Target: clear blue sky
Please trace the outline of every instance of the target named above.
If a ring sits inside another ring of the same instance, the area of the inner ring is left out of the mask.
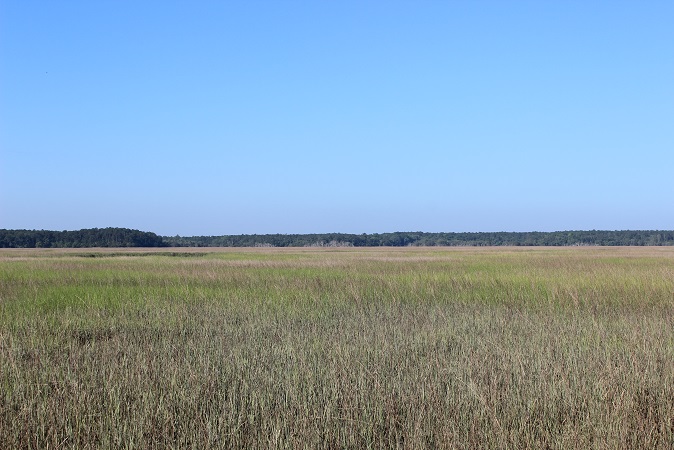
[[[212,235],[254,233],[437,231],[539,231],[593,229],[674,229],[674,1],[668,1],[198,1],[56,1],[0,0],[0,228],[65,229],[116,226],[152,231],[162,235]]]

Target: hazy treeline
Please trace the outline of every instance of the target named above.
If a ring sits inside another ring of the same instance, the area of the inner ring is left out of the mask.
[[[75,231],[22,230],[0,230],[0,248],[72,248],[95,247],[157,247],[166,246],[162,238],[154,233],[122,228],[94,228]]]
[[[594,231],[529,232],[495,232],[449,233],[401,232],[374,234],[345,234],[339,233],[317,234],[230,235],[226,236],[164,237],[164,242],[170,246],[206,247],[210,246],[225,247],[245,247],[262,246],[285,247],[322,246],[332,247],[343,246],[365,247],[376,246],[557,246],[592,245],[617,246],[674,245],[674,231]]]
[[[75,231],[17,230],[0,230],[0,248],[32,248],[103,247],[305,247],[313,246],[326,247],[428,246],[569,246],[584,245],[621,246],[674,245],[674,231],[596,231],[518,232],[431,233],[419,232],[404,232],[365,234],[348,234],[340,233],[306,234],[228,235],[219,236],[163,237],[154,233],[122,228],[95,228]]]

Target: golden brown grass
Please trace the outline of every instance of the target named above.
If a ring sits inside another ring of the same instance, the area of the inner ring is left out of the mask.
[[[156,251],[87,249],[0,251],[0,448],[623,448],[672,448],[674,444],[674,249],[666,248],[406,248],[402,249],[163,249]]]

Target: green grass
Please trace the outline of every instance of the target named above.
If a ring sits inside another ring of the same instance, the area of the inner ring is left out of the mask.
[[[224,251],[188,249],[184,258],[174,252],[116,251],[0,251],[0,448],[666,448],[674,447],[674,249],[648,248],[410,249],[284,249]]]

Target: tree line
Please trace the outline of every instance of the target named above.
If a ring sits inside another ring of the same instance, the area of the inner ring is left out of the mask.
[[[41,248],[128,247],[356,247],[399,246],[614,246],[653,246],[674,245],[674,231],[645,230],[637,231],[605,231],[601,230],[542,232],[473,232],[451,233],[404,232],[361,234],[329,233],[317,234],[269,234],[175,237],[160,236],[154,233],[124,228],[95,228],[75,231],[16,230],[0,229],[0,248]]]
[[[223,236],[163,237],[164,241],[168,246],[183,247],[252,247],[256,246],[273,247],[306,247],[311,246],[332,247],[421,246],[579,246],[583,245],[622,246],[674,245],[674,231],[591,231],[523,232],[475,232],[453,233],[402,232],[366,234],[347,234],[341,233],[307,234],[227,235]]]
[[[166,245],[161,237],[153,233],[124,228],[94,228],[75,231],[22,230],[14,230],[0,229],[0,248],[75,248],[98,247],[162,247]]]

